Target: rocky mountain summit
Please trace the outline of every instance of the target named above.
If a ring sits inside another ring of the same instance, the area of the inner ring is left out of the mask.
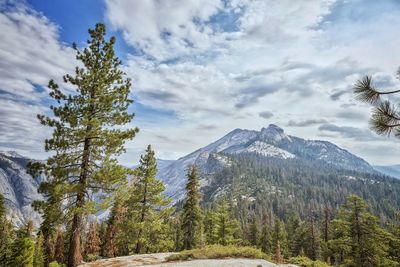
[[[374,173],[375,171],[369,163],[332,143],[325,141],[311,140],[307,140],[286,134],[283,129],[276,125],[270,124],[269,126],[258,131],[242,129],[235,129],[220,139],[181,158],[168,164],[162,164],[159,168],[158,177],[167,185],[166,194],[171,197],[176,201],[182,199],[184,195],[184,188],[186,181],[186,171],[189,165],[196,165],[201,173],[200,180],[202,186],[207,185],[209,181],[209,177],[217,170],[230,164],[227,155],[235,155],[245,153],[255,153],[265,157],[285,159],[293,159],[297,158],[309,161],[319,161],[323,163],[331,165],[339,169],[352,170],[359,172]]]

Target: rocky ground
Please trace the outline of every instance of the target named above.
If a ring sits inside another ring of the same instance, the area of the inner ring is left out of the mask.
[[[278,265],[268,262],[264,260],[254,259],[209,259],[197,260],[178,262],[165,262],[165,258],[174,253],[157,253],[155,254],[148,254],[136,255],[106,259],[80,265],[80,267],[126,267],[137,266],[158,267],[171,267],[175,266],[186,267],[275,267],[280,266],[293,267],[297,267],[294,265]]]

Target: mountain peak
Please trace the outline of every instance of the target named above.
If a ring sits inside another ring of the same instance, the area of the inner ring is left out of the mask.
[[[280,127],[275,124],[269,124],[267,128],[263,127],[261,130],[261,132],[266,131],[274,131],[282,133],[284,133],[284,130]]]
[[[265,139],[276,141],[276,142],[281,140],[284,139],[290,139],[285,133],[283,129],[280,127],[274,124],[268,124],[270,125],[266,128],[263,127],[261,130],[261,137]]]

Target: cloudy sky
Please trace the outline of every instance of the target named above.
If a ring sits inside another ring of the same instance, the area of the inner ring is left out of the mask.
[[[153,144],[159,158],[175,159],[216,140],[235,128],[259,129],[273,123],[282,127],[289,134],[309,139],[319,139],[331,141],[374,164],[400,164],[400,140],[377,136],[368,129],[370,106],[355,101],[351,88],[355,81],[366,74],[374,76],[377,85],[384,89],[399,87],[395,74],[400,62],[400,1],[352,0],[279,0],[108,0],[60,1],[48,0],[16,1],[0,0],[0,124],[0,150],[15,150],[29,157],[44,158],[43,141],[51,132],[39,124],[35,117],[37,113],[49,113],[49,98],[46,86],[49,79],[61,80],[61,76],[72,71],[77,63],[71,45],[74,41],[81,47],[85,46],[87,30],[98,22],[105,22],[109,34],[117,37],[116,51],[124,64],[124,70],[133,81],[132,97],[136,100],[131,110],[137,114],[132,124],[141,128],[138,137],[127,144],[127,154],[120,159],[124,164],[133,165],[148,143]]]

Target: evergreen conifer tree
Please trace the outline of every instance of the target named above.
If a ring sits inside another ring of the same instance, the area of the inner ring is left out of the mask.
[[[133,249],[133,253],[153,252],[157,252],[163,249],[170,249],[173,245],[172,241],[165,238],[168,232],[169,220],[172,213],[172,209],[166,207],[170,202],[163,194],[165,187],[162,182],[156,178],[157,168],[155,154],[150,145],[148,145],[145,154],[141,156],[139,167],[134,172],[134,180],[129,192],[130,196],[125,203],[126,208],[125,219],[123,223],[124,233],[129,236],[130,243],[134,242]]]
[[[368,206],[362,199],[354,195],[350,195],[341,209],[339,219],[334,221],[334,237],[330,242],[331,249],[336,252],[336,261],[351,266],[358,266],[362,267],[375,266],[380,266],[386,261],[385,258],[387,256],[389,236],[379,225],[378,219],[368,212]]]
[[[278,249],[278,244],[279,246],[279,254],[282,256],[287,256],[288,254],[287,234],[284,225],[280,219],[276,218],[272,235],[272,245],[274,249],[275,253]]]
[[[42,233],[40,231],[39,233],[36,240],[35,247],[34,255],[33,264],[34,267],[44,267],[45,265],[44,245],[44,237]]]
[[[12,245],[12,255],[10,261],[10,266],[33,267],[33,263],[35,250],[35,244],[34,240],[32,236],[33,224],[30,220],[26,225],[17,231],[16,237]]]
[[[117,198],[114,203],[113,207],[112,207],[110,215],[107,222],[107,227],[106,232],[105,239],[102,246],[102,255],[105,257],[115,257],[120,254],[119,253],[117,243],[117,237],[120,231],[120,223],[122,219],[123,211],[121,200]]]
[[[219,204],[217,212],[217,237],[218,243],[225,246],[226,245],[232,244],[236,241],[234,235],[237,230],[238,226],[237,221],[233,218],[232,217],[229,210],[228,203],[224,200]]]
[[[87,232],[86,238],[85,251],[85,255],[87,260],[92,260],[99,256],[101,248],[101,242],[99,237],[99,233],[97,228],[98,223],[94,221],[89,224],[88,234]]]
[[[392,236],[391,237],[389,241],[389,256],[392,261],[397,262],[398,262],[398,266],[396,267],[400,266],[400,212],[397,212],[396,215],[395,221],[389,225],[389,229]]]
[[[13,228],[11,223],[6,217],[6,211],[4,203],[4,198],[2,194],[0,194],[0,249],[0,267],[3,267],[10,266],[10,263],[12,251],[12,244],[14,237],[14,233]]]
[[[44,247],[45,253],[45,266],[48,267],[50,263],[54,260],[54,252],[55,250],[54,239],[53,235],[49,235],[45,240],[45,249]]]
[[[296,238],[298,238],[298,234],[297,234],[299,226],[300,226],[300,220],[298,216],[298,215],[293,212],[291,212],[287,221],[286,228],[287,228],[288,242],[289,251],[292,256],[297,255],[298,253],[299,246],[298,246]]]
[[[204,227],[204,231],[206,242],[208,245],[215,244],[218,242],[217,225],[218,225],[217,212],[211,209],[209,209],[205,211],[205,212],[203,220]]]
[[[274,257],[275,261],[279,264],[283,262],[283,259],[281,249],[280,242],[278,239],[276,242],[275,249],[275,253]]]
[[[116,159],[124,150],[124,142],[134,137],[139,129],[119,129],[118,126],[124,125],[132,120],[133,115],[127,112],[128,106],[133,102],[128,97],[131,84],[129,79],[124,80],[123,73],[119,68],[122,62],[115,56],[113,47],[115,42],[114,36],[108,42],[105,38],[105,24],[97,24],[95,28],[89,30],[90,38],[88,46],[81,51],[74,45],[77,54],[76,59],[82,62],[82,67],[77,67],[74,75],[65,75],[63,80],[76,88],[76,92],[67,96],[53,80],[49,81],[50,96],[57,102],[58,106],[51,106],[55,118],[37,115],[42,124],[54,128],[53,137],[45,141],[45,151],[55,151],[54,155],[48,159],[45,169],[50,179],[40,185],[40,191],[45,194],[47,198],[58,204],[68,199],[67,214],[73,217],[71,226],[68,257],[68,267],[76,267],[81,261],[81,231],[84,213],[90,213],[93,205],[89,205],[87,195],[95,193],[108,193],[113,191],[121,181],[126,180],[127,170],[119,165]],[[40,162],[30,166],[34,169],[39,168]]]
[[[182,222],[183,246],[184,249],[192,249],[196,247],[198,239],[200,227],[201,219],[201,213],[200,202],[201,196],[199,190],[199,183],[195,166],[191,166],[188,171],[187,177],[188,181],[186,185],[186,196],[182,212]]]
[[[266,253],[267,254],[271,254],[272,252],[272,247],[271,232],[268,225],[266,224],[264,224],[262,228],[260,245],[261,247],[262,252]]]
[[[57,231],[56,242],[54,250],[54,260],[61,264],[65,262],[65,247],[64,234],[60,228],[58,228]]]
[[[252,220],[250,228],[250,241],[252,245],[258,247],[259,245],[259,230],[258,226],[257,219],[256,215],[254,213]]]

